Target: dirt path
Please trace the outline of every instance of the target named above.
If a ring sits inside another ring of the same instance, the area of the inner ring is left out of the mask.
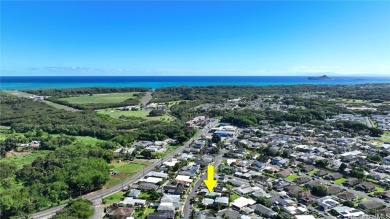
[[[58,109],[63,109],[67,111],[78,111],[80,110],[64,105],[63,105],[46,100],[41,101],[43,102],[54,107]],[[16,90],[11,90],[13,91],[4,91],[10,94],[14,95],[18,97],[22,97],[27,98],[34,96],[33,94],[28,93]]]

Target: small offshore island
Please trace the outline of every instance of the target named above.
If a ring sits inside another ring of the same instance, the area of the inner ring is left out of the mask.
[[[331,78],[325,75],[318,77],[308,77],[308,80],[331,80]]]

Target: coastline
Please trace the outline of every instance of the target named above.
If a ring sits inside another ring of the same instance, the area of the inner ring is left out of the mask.
[[[367,84],[390,84],[390,77],[355,77],[335,76],[330,80],[308,80],[308,76],[0,76],[0,90],[18,90],[52,88],[66,88],[89,87],[145,87],[155,89],[165,87],[190,86],[260,86],[283,85],[344,85]]]

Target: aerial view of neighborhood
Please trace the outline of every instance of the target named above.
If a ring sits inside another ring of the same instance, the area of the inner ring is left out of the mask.
[[[376,0],[277,0],[222,0],[215,1],[193,0],[0,0],[0,219],[390,219],[390,1]]]
[[[77,88],[69,89],[11,90],[1,92],[1,173],[0,202],[2,218],[28,216],[32,218],[143,218],[151,219],[186,218],[196,219],[211,218],[247,219],[254,218],[310,219],[315,218],[348,218],[366,216],[388,217],[390,209],[390,84],[379,85],[327,86],[306,85],[249,87],[235,86],[185,87],[169,87],[152,90],[141,88]]]

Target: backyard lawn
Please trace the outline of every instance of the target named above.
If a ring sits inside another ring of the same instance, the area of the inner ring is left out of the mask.
[[[150,194],[143,192],[141,192],[137,198],[138,199],[144,199],[148,200],[150,198]]]
[[[373,192],[374,194],[377,193],[381,193],[385,191],[385,189],[381,187],[377,186],[376,186]]]
[[[292,181],[299,177],[297,174],[292,174],[290,175],[284,179],[288,180],[286,181]]]
[[[129,92],[127,93],[117,93],[97,94],[93,94],[92,96],[88,95],[78,96],[74,97],[60,98],[60,100],[70,102],[68,103],[75,104],[80,104],[101,103],[119,103],[124,101],[128,99],[134,98],[134,94],[137,92]]]
[[[230,195],[230,200],[231,202],[239,198],[240,198],[240,196],[234,193]]]
[[[308,172],[308,175],[312,176],[312,175],[318,171],[320,170],[318,169],[313,169],[313,170]]]
[[[151,213],[155,212],[155,209],[151,208],[148,208],[144,209],[136,209],[133,216],[134,216],[134,218],[144,219]]]
[[[339,179],[334,181],[336,185],[342,185],[346,180],[346,178],[341,178]]]

